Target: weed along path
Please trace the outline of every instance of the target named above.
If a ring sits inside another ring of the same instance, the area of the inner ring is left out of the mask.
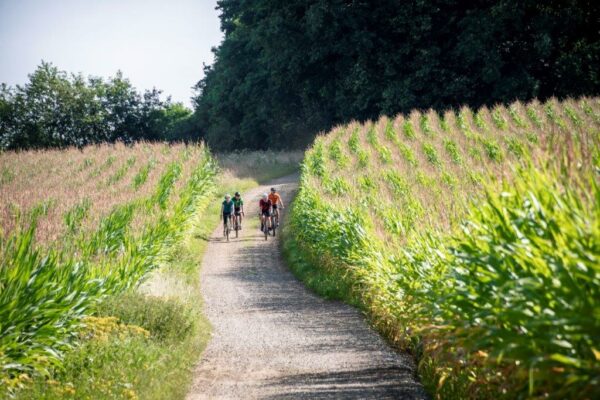
[[[414,376],[415,367],[410,356],[396,353],[370,328],[359,311],[340,302],[327,301],[310,292],[292,275],[283,262],[277,239],[270,238],[266,241],[258,228],[257,205],[260,194],[267,191],[271,186],[277,187],[287,205],[297,187],[298,175],[279,179],[245,194],[246,220],[239,238],[233,237],[229,243],[224,240],[221,227],[217,228],[212,236],[203,261],[201,276],[202,293],[205,299],[205,311],[214,328],[213,335],[195,371],[194,382],[187,400],[210,399],[292,399],[370,398],[377,399],[423,399],[428,398]]]

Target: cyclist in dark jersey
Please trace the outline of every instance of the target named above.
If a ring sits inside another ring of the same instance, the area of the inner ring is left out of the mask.
[[[236,192],[232,200],[234,204],[234,214],[235,218],[240,218],[238,219],[239,223],[239,228],[241,231],[242,227],[242,218],[244,214],[244,210],[243,205],[244,203],[239,192]]]
[[[264,231],[265,227],[265,223],[266,219],[270,217],[271,215],[272,204],[268,197],[267,193],[263,193],[261,200],[259,202],[260,215],[261,221],[261,231]]]
[[[221,213],[223,217],[224,229],[224,235],[225,237],[225,232],[227,225],[227,224],[231,222],[231,217],[234,210],[234,203],[231,199],[231,197],[228,193],[225,197],[225,199],[222,204]]]

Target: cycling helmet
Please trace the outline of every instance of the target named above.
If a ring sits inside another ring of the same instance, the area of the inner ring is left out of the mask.
[[[235,192],[235,194],[234,194],[236,197],[241,195],[240,194],[239,192]]]
[[[263,193],[262,198],[264,199],[268,198],[268,194],[267,193]]]
[[[273,186],[270,190],[272,191],[270,192],[276,192],[276,190]]]
[[[225,197],[225,199],[230,199],[231,197],[231,195],[230,194],[226,194]]]

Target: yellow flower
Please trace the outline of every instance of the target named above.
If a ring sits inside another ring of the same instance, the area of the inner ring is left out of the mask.
[[[71,394],[75,394],[75,389],[72,387],[68,386],[64,388],[64,393]]]
[[[123,391],[123,395],[128,399],[135,400],[139,399],[135,391],[131,389],[124,389]]]

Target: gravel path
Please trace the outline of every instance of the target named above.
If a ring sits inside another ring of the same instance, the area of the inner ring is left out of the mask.
[[[245,194],[246,220],[240,237],[228,243],[223,239],[222,228],[217,228],[213,234],[202,264],[201,283],[205,304],[205,311],[214,329],[213,336],[195,372],[194,382],[187,399],[309,399],[388,399],[426,399],[423,389],[414,376],[415,366],[410,356],[394,352],[368,325],[359,311],[340,302],[327,301],[308,291],[289,271],[282,260],[277,240],[270,237],[267,242],[257,226],[257,205],[260,194],[272,186],[277,186],[287,207],[297,186],[298,175],[279,179]]]

